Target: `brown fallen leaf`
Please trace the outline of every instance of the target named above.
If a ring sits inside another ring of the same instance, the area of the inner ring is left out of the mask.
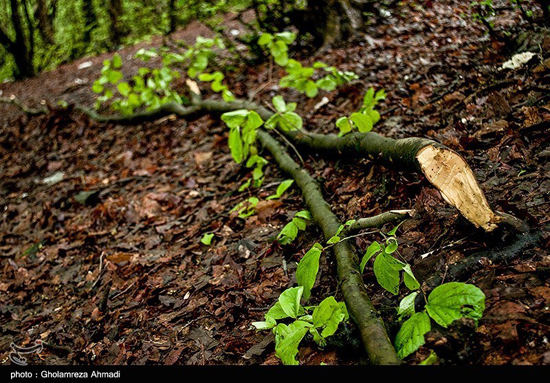
[[[256,211],[261,222],[265,223],[268,219],[272,216],[276,209],[282,205],[282,202],[279,200],[270,200],[266,201],[260,201],[256,207]]]

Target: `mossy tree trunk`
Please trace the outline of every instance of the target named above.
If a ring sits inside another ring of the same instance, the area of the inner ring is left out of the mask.
[[[11,14],[11,28],[15,37],[10,37],[10,30],[4,29],[4,25],[0,25],[0,42],[8,52],[12,55],[16,65],[14,73],[15,79],[20,79],[33,76],[36,72],[33,64],[34,54],[34,28],[26,1],[21,3],[17,0],[9,0],[9,11]]]

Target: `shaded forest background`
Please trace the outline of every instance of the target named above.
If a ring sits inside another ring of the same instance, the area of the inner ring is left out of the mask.
[[[52,69],[63,63],[72,61],[86,55],[94,55],[107,51],[115,50],[121,46],[135,43],[155,35],[172,33],[177,27],[186,25],[193,20],[200,20],[215,26],[219,14],[230,10],[239,10],[250,6],[254,1],[240,0],[219,1],[189,0],[20,0],[1,0],[0,5],[0,81],[11,78],[18,79],[32,76],[42,71]]]
[[[168,36],[178,28],[184,28],[194,21],[199,21],[217,33],[229,34],[221,27],[224,15],[233,11],[239,20],[251,33],[237,39],[246,44],[254,43],[262,32],[280,32],[292,26],[300,32],[300,38],[307,46],[325,49],[359,31],[372,17],[399,2],[395,0],[376,1],[372,0],[320,0],[316,1],[294,0],[104,0],[0,0],[0,81],[21,79],[33,76],[42,71],[51,69],[84,56],[92,56],[108,51],[114,51],[125,45],[131,45],[158,35]],[[242,20],[247,10],[253,11],[254,17],[250,20]]]

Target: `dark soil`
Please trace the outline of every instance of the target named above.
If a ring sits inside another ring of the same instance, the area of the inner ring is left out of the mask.
[[[0,261],[0,362],[9,363],[10,342],[29,346],[38,338],[47,344],[42,354],[29,356],[31,364],[278,364],[271,334],[255,332],[250,323],[261,319],[283,289],[293,285],[293,272],[300,257],[322,235],[312,224],[292,245],[282,246],[273,239],[294,214],[305,207],[295,186],[280,200],[261,202],[255,215],[243,220],[228,211],[239,202],[253,195],[267,197],[285,177],[272,163],[266,170],[266,180],[260,191],[237,192],[250,171],[233,163],[227,145],[227,129],[216,119],[207,116],[188,122],[171,117],[132,126],[95,123],[79,113],[55,108],[57,101],[93,106],[92,84],[109,53],[97,57],[85,58],[25,81],[0,85],[3,98],[13,94],[32,108],[44,101],[54,108],[48,115],[29,117],[12,105],[0,105]],[[492,207],[523,219],[543,236],[503,262],[480,262],[478,269],[460,279],[480,286],[487,296],[485,315],[477,327],[466,320],[447,329],[437,328],[427,336],[427,345],[404,361],[415,365],[435,349],[444,364],[550,364],[550,259],[549,250],[550,200],[550,100],[547,96],[550,84],[548,32],[522,20],[518,11],[502,12],[496,27],[509,26],[517,44],[511,47],[486,35],[482,25],[470,19],[469,1],[429,1],[423,7],[404,4],[392,11],[392,16],[369,27],[369,34],[316,57],[295,56],[311,65],[316,59],[357,73],[361,80],[312,100],[269,82],[269,65],[244,66],[228,74],[231,90],[242,99],[252,95],[263,104],[279,93],[296,102],[309,130],[333,131],[336,118],[356,110],[367,87],[385,88],[389,98],[379,107],[384,117],[374,129],[390,137],[422,136],[432,138],[460,152],[471,165]],[[415,209],[417,215],[398,230],[401,252],[420,278],[445,274],[448,267],[481,251],[495,251],[518,240],[504,230],[489,236],[470,225],[421,177],[353,158],[325,158],[302,152],[308,170],[321,182],[326,198],[342,221],[376,214],[392,209]],[[358,364],[366,357],[355,347],[352,325],[337,344],[320,351],[311,341],[302,346],[298,358],[303,364]],[[395,310],[402,295],[393,297],[377,285],[371,268],[366,267],[365,282],[376,307],[381,311],[393,339],[399,327]],[[313,291],[314,302],[338,291],[332,254],[322,258],[321,275]],[[161,38],[120,51],[128,78],[141,64],[131,56],[142,46],[159,46]],[[517,50],[543,53],[516,70],[498,70]],[[212,35],[209,29],[196,23],[172,37],[192,43],[197,35]],[[199,243],[205,232],[216,233],[211,247]],[[356,242],[362,252],[374,237],[361,237]],[[74,198],[83,191],[93,192],[84,205]],[[61,171],[64,177],[52,185],[43,182]],[[243,29],[238,22],[228,21],[230,28]],[[282,71],[274,70],[273,79],[280,78]],[[315,108],[326,95],[328,103]],[[77,69],[88,60],[91,67]]]

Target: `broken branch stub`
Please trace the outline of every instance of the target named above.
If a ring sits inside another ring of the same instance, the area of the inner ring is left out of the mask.
[[[416,155],[416,159],[422,172],[426,177],[440,192],[445,201],[458,209],[460,213],[474,225],[483,229],[488,232],[492,231],[497,228],[498,223],[503,219],[493,212],[488,203],[472,171],[464,159],[457,153],[445,147],[430,144],[425,146],[418,151]]]

